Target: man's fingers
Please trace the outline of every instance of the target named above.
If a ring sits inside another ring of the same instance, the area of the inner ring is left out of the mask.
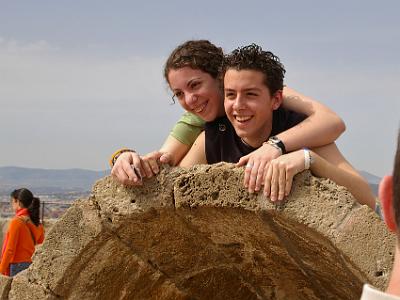
[[[262,184],[264,180],[264,176],[265,162],[261,162],[259,165],[257,172],[255,186],[255,191],[260,191],[261,187]]]
[[[251,171],[253,167],[254,166],[252,161],[248,161],[245,167],[244,180],[244,187],[247,188],[249,187],[249,183],[251,172]]]
[[[249,155],[248,155],[241,157],[236,165],[238,166],[242,166],[246,164],[249,160]]]
[[[260,163],[258,161],[253,163],[255,164],[252,166],[251,167],[251,169],[249,181],[249,185],[248,189],[250,193],[253,193],[255,189],[255,185],[257,177],[259,167]],[[245,166],[247,167],[248,164]],[[248,167],[249,169],[250,167],[250,166]]]

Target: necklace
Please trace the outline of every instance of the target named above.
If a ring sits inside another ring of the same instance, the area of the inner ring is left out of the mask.
[[[243,138],[240,138],[243,144],[244,144],[248,147],[253,148],[255,147],[253,147],[246,142]]]

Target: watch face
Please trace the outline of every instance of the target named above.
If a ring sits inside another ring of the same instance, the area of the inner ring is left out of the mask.
[[[275,136],[271,137],[270,137],[269,141],[270,141],[275,144],[280,142],[280,140]]]

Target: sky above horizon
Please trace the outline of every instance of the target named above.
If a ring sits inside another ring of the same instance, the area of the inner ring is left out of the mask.
[[[170,94],[162,75],[164,61],[175,46],[189,39],[208,39],[228,51],[254,42],[278,55],[287,69],[285,84],[304,94],[322,102],[342,117],[348,129],[336,142],[345,156],[357,169],[381,176],[391,172],[400,122],[400,98],[394,92],[400,81],[400,22],[397,15],[400,10],[400,1],[340,1],[331,2],[309,1],[214,1],[206,0],[198,2],[178,1],[157,2],[153,1],[0,1],[0,166],[17,166],[55,169],[80,168],[99,170],[108,168],[107,162],[111,153],[121,147],[135,148],[142,154],[158,149],[183,111],[178,104],[171,105]]]

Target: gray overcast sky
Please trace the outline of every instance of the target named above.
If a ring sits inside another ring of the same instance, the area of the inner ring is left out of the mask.
[[[396,91],[400,81],[400,39],[400,1],[210,1],[100,1],[0,1],[0,166],[13,165],[29,167],[106,169],[108,156],[116,149],[126,145],[144,153],[159,147],[182,111],[178,104],[170,105],[170,95],[162,76],[163,63],[170,52],[176,45],[188,39],[206,38],[230,51],[238,46],[255,42],[279,55],[287,70],[286,84],[324,103],[338,113],[346,122],[347,130],[337,142],[343,153],[356,168],[381,176],[391,171],[395,147],[395,141],[400,123],[400,99]]]

